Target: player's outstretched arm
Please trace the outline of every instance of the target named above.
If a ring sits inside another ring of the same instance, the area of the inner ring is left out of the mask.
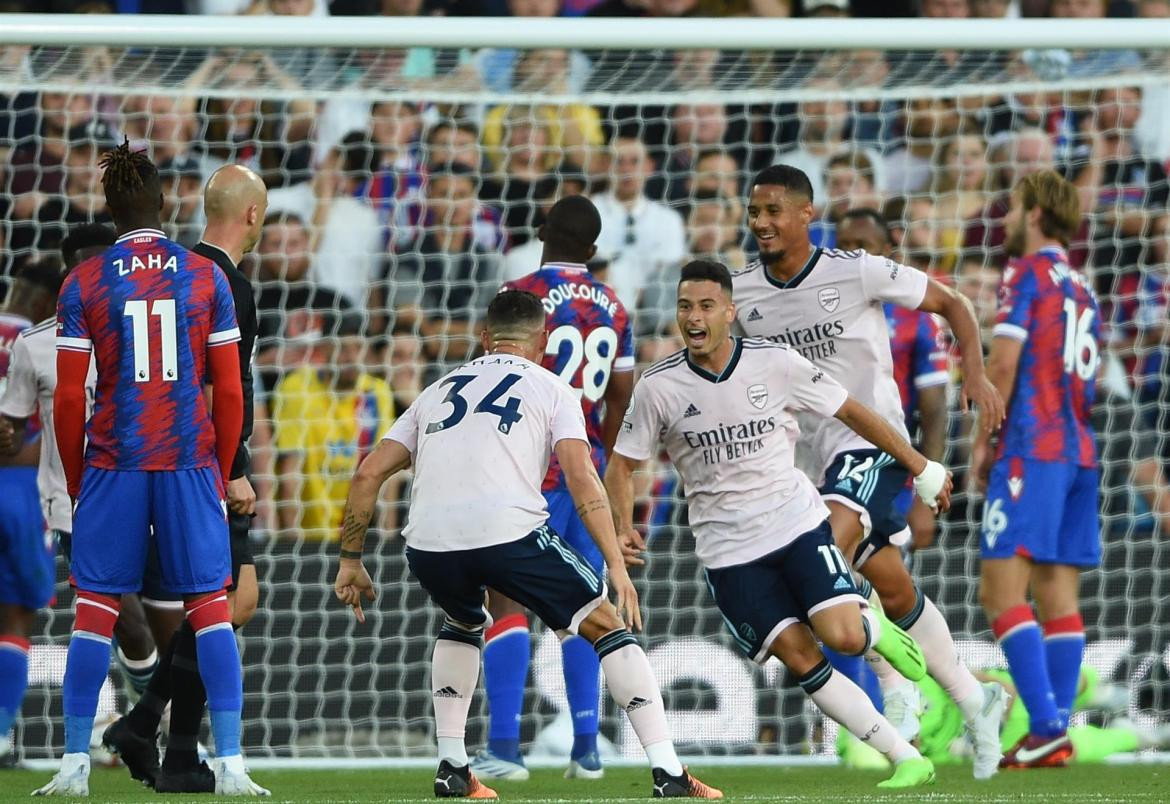
[[[1004,399],[1011,399],[1024,346],[1023,341],[1007,336],[999,335],[993,339],[988,360],[987,377]],[[994,451],[991,446],[991,429],[985,426],[978,428],[972,448],[972,460],[971,477],[973,489],[980,494],[985,490],[994,456]]]
[[[381,487],[394,474],[411,466],[411,454],[405,445],[385,437],[374,450],[359,465],[351,482],[343,517],[341,537],[339,566],[334,585],[335,596],[342,602],[353,608],[358,622],[365,623],[361,599],[372,601],[376,595],[371,579],[361,562],[365,538],[373,516]]]
[[[208,347],[207,356],[212,389],[212,418],[216,436],[216,453],[225,487],[231,474],[231,469],[240,441],[244,415],[242,387],[240,373],[238,348],[235,341]]]
[[[850,396],[834,415],[855,432],[902,464],[912,473],[916,492],[927,504],[945,511],[950,507],[951,475],[941,464],[927,459],[899,434],[880,415]]]
[[[961,407],[966,412],[969,401],[978,407],[983,428],[989,432],[998,428],[1002,422],[1005,414],[1004,398],[989,379],[985,370],[979,325],[971,302],[958,292],[930,278],[924,298],[918,309],[941,315],[948,323],[958,343],[962,360],[963,381],[960,398]]]
[[[594,467],[588,442],[575,438],[562,438],[556,444],[554,449],[579,516],[602,554],[607,566],[610,583],[616,593],[619,617],[630,627],[636,630],[642,628],[637,593],[629,578],[615,532],[613,515],[605,489]]]
[[[634,526],[633,521],[634,496],[633,475],[644,462],[635,460],[615,451],[609,459],[605,479],[605,487],[611,503],[615,528],[625,562],[628,566],[642,565],[646,562],[639,555],[645,548],[645,541]]]

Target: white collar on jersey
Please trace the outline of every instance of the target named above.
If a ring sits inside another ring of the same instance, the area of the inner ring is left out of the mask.
[[[587,272],[587,268],[585,264],[578,263],[558,262],[543,263],[540,267],[540,270],[549,270],[549,269],[583,273]]]
[[[128,239],[135,238],[150,237],[165,238],[165,233],[160,230],[149,228],[141,228],[126,233],[118,237],[116,242],[122,242]]]

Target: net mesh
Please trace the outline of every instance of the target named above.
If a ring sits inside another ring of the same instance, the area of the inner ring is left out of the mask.
[[[822,52],[255,49],[7,47],[0,56],[0,149],[5,150],[2,275],[28,256],[53,250],[70,225],[105,217],[96,156],[124,134],[165,169],[166,227],[188,246],[202,231],[201,185],[219,165],[238,161],[256,168],[270,186],[269,222],[247,267],[257,286],[260,324],[254,480],[260,500],[253,538],[262,590],[260,610],[242,633],[245,674],[244,745],[250,757],[423,757],[434,752],[427,665],[441,616],[408,574],[398,536],[410,479],[388,487],[369,566],[381,589],[363,628],[332,598],[334,538],[349,477],[361,457],[425,385],[472,353],[475,319],[502,281],[539,267],[537,228],[550,203],[565,193],[586,192],[607,208],[599,251],[624,302],[634,311],[642,367],[681,346],[672,324],[674,272],[685,255],[708,255],[739,268],[754,250],[743,219],[746,177],[774,161],[799,165],[813,180],[818,217],[812,235],[830,245],[836,220],[850,207],[878,207],[891,219],[902,258],[959,287],[989,326],[1003,260],[1003,193],[1019,175],[1053,165],[1078,183],[1089,215],[1071,258],[1087,269],[1102,299],[1108,337],[1096,416],[1102,453],[1104,561],[1081,585],[1091,664],[1132,691],[1131,716],[1146,721],[1170,716],[1169,551],[1160,522],[1170,511],[1162,476],[1167,407],[1159,401],[1169,280],[1166,217],[1169,101],[1166,51]],[[746,755],[832,752],[832,734],[776,662],[759,669],[739,655],[703,585],[676,475],[660,460],[639,482],[638,522],[649,532],[649,567],[638,575],[647,625],[644,642],[665,691],[674,733],[686,753]],[[914,575],[948,618],[965,659],[975,667],[1002,663],[977,601],[979,500],[962,493],[932,542],[912,554]],[[33,678],[18,736],[26,758],[48,757],[61,742],[59,687],[72,597],[63,570],[57,606],[41,619],[33,651]],[[522,738],[538,753],[564,755],[571,738],[555,636],[537,627]],[[951,385],[945,457],[963,481],[970,424]],[[637,744],[624,718],[605,700],[602,732],[619,754],[637,755]],[[486,705],[480,695],[471,709],[469,745],[485,738]],[[115,670],[102,702],[107,711],[125,704]],[[322,376],[344,376],[351,392],[332,391]],[[627,215],[619,200],[643,196]]]

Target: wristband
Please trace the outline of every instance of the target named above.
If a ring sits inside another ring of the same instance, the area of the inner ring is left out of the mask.
[[[339,557],[343,559],[353,559],[360,560],[362,557],[362,551],[356,551],[341,549],[339,552]]]

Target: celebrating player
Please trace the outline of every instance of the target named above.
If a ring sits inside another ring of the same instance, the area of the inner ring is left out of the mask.
[[[240,438],[226,486],[232,574],[227,596],[232,625],[237,630],[250,621],[258,600],[257,575],[247,538],[256,499],[248,475],[251,463],[247,443],[253,427],[251,363],[257,328],[252,285],[236,266],[259,240],[267,205],[267,191],[260,177],[245,166],[229,165],[219,169],[208,182],[203,195],[207,224],[202,239],[192,251],[213,261],[220,267],[230,284],[240,329],[239,352],[240,378],[244,396],[244,418]],[[197,669],[196,636],[189,620],[182,624],[158,667],[145,694],[126,717],[111,725],[102,736],[102,743],[119,755],[135,779],[143,780],[160,792],[214,792],[215,774],[197,757],[198,735],[207,694]],[[160,768],[156,733],[168,701],[172,707],[166,755]]]
[[[901,403],[891,370],[891,354],[882,302],[940,314],[946,319],[960,346],[964,376],[961,398],[964,410],[969,399],[979,408],[987,431],[997,427],[1003,416],[1003,399],[984,374],[979,328],[969,301],[915,269],[862,251],[835,251],[812,247],[807,230],[813,215],[812,190],[805,173],[784,164],[763,169],[752,187],[748,212],[749,226],[759,245],[760,258],[733,277],[737,320],[745,333],[786,343],[843,385],[856,398],[875,409],[902,438],[908,437]],[[975,778],[994,775],[1000,758],[998,731],[1004,708],[1002,687],[981,684],[960,660],[944,616],[913,582],[896,547],[910,539],[905,518],[895,503],[908,478],[896,460],[833,418],[801,419],[800,430],[808,442],[811,464],[807,467],[830,511],[833,539],[854,568],[873,585],[888,616],[920,643],[930,673],[956,701],[975,734]],[[870,661],[885,690],[898,686],[888,662]]]
[[[0,485],[4,490],[4,499],[0,509],[0,759],[12,750],[8,735],[20,708],[27,685],[29,638],[37,610],[49,604],[53,596],[55,579],[52,543],[46,541],[41,509],[38,503],[38,474],[35,466],[5,466],[9,458],[18,454],[25,445],[33,453],[37,445],[25,443],[24,428],[17,434],[5,417],[0,415]],[[15,407],[10,373],[14,368],[23,373],[27,370],[23,363],[16,365],[16,358],[20,353],[22,336],[34,321],[39,321],[51,314],[62,275],[59,264],[54,260],[47,259],[25,265],[17,273],[7,302],[0,314],[0,413],[10,414]],[[30,409],[22,419],[35,412],[35,394]]]
[[[100,688],[105,677],[120,595],[139,589],[152,529],[165,586],[184,595],[186,612],[196,631],[201,676],[207,689],[217,753],[216,788],[220,794],[242,794],[251,789],[239,747],[242,689],[239,657],[223,587],[230,571],[227,525],[223,507],[223,485],[238,445],[243,410],[236,342],[239,338],[228,280],[213,263],[166,239],[161,230],[162,185],[154,164],[126,142],[101,157],[106,202],[120,236],[112,249],[79,265],[66,279],[58,301],[57,382],[53,418],[70,498],[76,500],[71,568],[77,592],[77,607],[64,678],[65,751],[59,772],[37,795],[88,795],[89,741]],[[97,386],[93,414],[87,425],[85,381],[92,352],[97,354]],[[208,368],[214,387],[209,418],[202,385]]]
[[[730,272],[720,263],[698,260],[683,267],[678,287],[677,320],[687,348],[648,368],[635,388],[605,479],[631,564],[645,544],[633,525],[633,471],[657,452],[660,439],[683,481],[698,557],[704,566],[710,590],[737,644],[759,664],[778,656],[821,710],[896,763],[895,774],[880,786],[898,788],[928,784],[933,778],[933,767],[879,714],[862,690],[842,675],[835,674],[817,645],[817,639],[840,653],[859,656],[874,647],[910,677],[921,678],[926,670],[914,641],[870,609],[854,584],[850,568],[832,541],[826,508],[808,479],[792,463],[797,411],[836,418],[911,470],[917,492],[932,505],[949,506],[950,476],[940,464],[926,460],[875,413],[849,396],[838,383],[786,346],[755,338],[732,338],[729,330],[736,316]]]
[[[613,698],[626,713],[651,763],[655,797],[722,798],[722,793],[698,781],[681,766],[669,735],[662,697],[646,656],[627,627],[640,628],[639,604],[615,536],[610,508],[592,459],[580,404],[571,388],[539,365],[548,341],[545,312],[540,299],[528,292],[505,290],[490,303],[482,343],[487,354],[460,367],[424,391],[356,471],[347,501],[335,593],[363,621],[362,599],[374,599],[373,583],[361,563],[361,550],[381,485],[393,474],[414,464],[409,522],[403,532],[410,570],[447,616],[434,645],[432,687],[440,761],[434,791],[440,797],[497,798],[470,770],[464,742],[466,718],[478,677],[483,629],[491,621],[483,606],[484,587],[496,589],[530,609],[560,635],[578,634],[594,645]],[[551,453],[555,453],[576,509],[604,557],[618,605],[610,604],[602,576],[548,524],[547,504],[540,491]]]
[[[1090,416],[1099,361],[1100,317],[1098,303],[1084,276],[1069,265],[1066,248],[1082,222],[1076,187],[1051,170],[1022,178],[1012,193],[1005,246],[1014,259],[1007,265],[999,293],[999,308],[989,360],[989,376],[1009,402],[1009,414],[994,453],[985,427],[973,447],[973,476],[987,491],[982,528],[981,600],[1030,718],[1029,731],[1004,758],[1002,767],[1063,767],[1073,752],[1067,732],[1086,637],[1078,603],[1079,569],[1098,565],[1100,557],[1097,453]],[[1043,621],[1043,634],[1026,596],[1030,588]]]
[[[602,222],[595,206],[584,196],[569,196],[554,203],[538,235],[544,243],[541,269],[504,287],[529,291],[540,297],[548,317],[549,340],[542,365],[566,381],[580,399],[595,468],[603,474],[606,456],[612,447],[633,387],[634,350],[630,318],[613,290],[591,276],[585,266],[594,256]],[[529,663],[530,639],[524,609],[492,589],[489,594],[489,611],[494,621],[485,634],[484,681],[490,707],[488,748],[472,761],[472,770],[480,776],[513,780],[529,778],[519,750],[520,718]],[[566,691],[573,722],[574,738],[566,778],[597,779],[603,775],[597,744],[599,716],[599,663],[595,649],[578,635],[561,642]],[[604,560],[577,513],[554,455],[542,488],[549,512],[549,526],[582,555],[596,574],[603,573]]]

